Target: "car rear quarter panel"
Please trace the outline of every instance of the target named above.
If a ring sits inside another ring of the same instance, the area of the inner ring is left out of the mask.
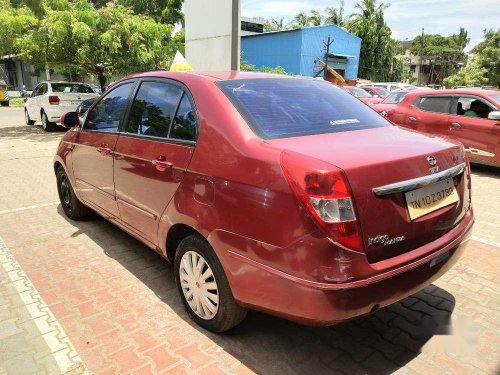
[[[199,120],[199,134],[193,157],[187,171],[185,178],[162,216],[158,234],[160,247],[167,252],[165,239],[171,226],[177,223],[186,224],[194,228],[208,238],[215,231],[222,231],[257,240],[261,243],[277,247],[284,247],[299,240],[303,236],[317,229],[300,208],[283,176],[280,164],[280,151],[255,136],[252,131],[232,104],[213,82],[197,80],[190,81],[186,79],[185,83],[191,92],[196,104]],[[247,256],[261,261],[265,256],[249,252]],[[223,263],[225,254],[218,254]],[[218,252],[228,250],[215,248]],[[245,248],[237,250],[244,252]]]

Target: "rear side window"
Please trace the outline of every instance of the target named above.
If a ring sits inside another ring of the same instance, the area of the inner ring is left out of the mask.
[[[328,82],[303,79],[275,78],[269,79],[256,79],[221,81],[216,83],[240,112],[257,135],[265,139],[348,131],[389,126],[390,124],[370,108],[348,93]]]
[[[426,97],[417,98],[414,104],[414,106],[424,111],[443,113],[448,114],[450,109],[451,97],[428,96]]]
[[[196,114],[187,94],[184,93],[180,103],[176,114],[173,120],[172,127],[169,136],[170,138],[177,139],[192,141],[196,141]]]
[[[179,86],[161,82],[146,82],[142,83],[136,96],[133,102],[127,124],[125,128],[125,132],[133,134],[143,135],[163,138],[167,138],[173,117],[182,95],[183,91]]]

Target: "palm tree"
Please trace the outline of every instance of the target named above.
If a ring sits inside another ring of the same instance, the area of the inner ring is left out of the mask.
[[[391,31],[384,21],[384,12],[390,5],[383,2],[379,4],[377,0],[362,0],[355,5],[357,12],[351,15],[346,23],[348,30],[362,39],[360,58],[360,63],[359,76],[368,79],[385,81],[394,77],[394,68],[397,61],[394,59],[397,54],[397,47],[396,43],[391,37]]]
[[[339,26],[343,26],[344,22],[344,0],[341,0],[338,8],[333,7],[329,7],[325,8],[326,16],[324,22],[324,24],[334,24]]]
[[[272,18],[264,23],[264,31],[268,32],[285,30],[284,18],[282,17],[280,18]]]
[[[322,17],[319,11],[315,10],[311,10],[310,14],[312,14],[308,17],[309,19],[309,23],[313,25],[311,26],[320,26],[322,22]]]
[[[293,29],[297,29],[306,27],[310,26],[310,19],[308,15],[304,12],[300,12],[295,16],[293,21],[292,22],[292,27]]]

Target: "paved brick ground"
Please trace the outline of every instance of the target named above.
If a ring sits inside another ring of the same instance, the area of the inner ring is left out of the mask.
[[[474,238],[461,261],[448,273],[427,289],[368,317],[335,327],[323,328],[306,327],[252,311],[243,324],[225,335],[214,335],[202,330],[192,323],[185,313],[174,285],[172,269],[163,259],[120,230],[96,216],[84,222],[71,222],[65,219],[58,204],[51,162],[54,150],[61,133],[46,135],[37,127],[23,126],[19,110],[0,110],[0,237],[31,281],[52,314],[76,350],[69,358],[77,365],[69,370],[74,373],[89,371],[100,374],[123,373],[244,374],[248,373],[351,374],[394,373],[407,374],[494,374],[499,372],[500,322],[498,313],[500,306],[498,273],[500,259],[496,245],[500,244],[500,172],[479,168],[474,169],[473,184],[477,221]],[[56,360],[46,342],[37,343],[32,338],[42,336],[31,318],[18,312],[22,307],[11,282],[0,267],[0,373],[57,373]],[[20,356],[25,357],[26,372],[13,361]]]

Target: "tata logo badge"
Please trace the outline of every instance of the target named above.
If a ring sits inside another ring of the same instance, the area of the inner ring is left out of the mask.
[[[431,155],[427,157],[427,160],[430,166],[429,170],[431,175],[432,174],[439,172],[439,167],[437,166],[437,162],[436,158],[432,155]]]

